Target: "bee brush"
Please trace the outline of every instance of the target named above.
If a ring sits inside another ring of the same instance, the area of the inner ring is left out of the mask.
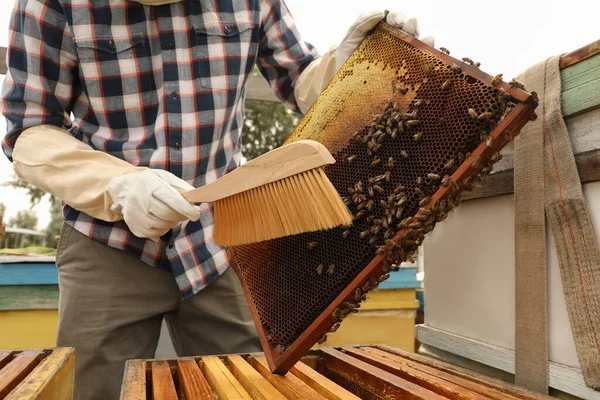
[[[247,244],[301,233],[333,228],[338,226],[351,224],[352,216],[333,185],[323,171],[325,165],[335,163],[335,159],[323,145],[314,141],[302,140],[275,149],[252,160],[214,182],[202,187],[181,193],[186,200],[193,203],[215,202],[214,239],[217,244],[227,246]]]

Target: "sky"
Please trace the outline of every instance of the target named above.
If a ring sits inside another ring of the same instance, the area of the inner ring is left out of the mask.
[[[312,44],[322,52],[339,43],[359,14],[373,10],[387,10],[403,13],[419,20],[421,37],[432,36],[436,39],[436,47],[445,46],[455,58],[469,57],[481,63],[481,69],[492,75],[503,73],[505,79],[510,79],[529,67],[551,56],[574,50],[600,38],[600,2],[593,0],[505,0],[501,2],[434,0],[415,0],[408,2],[388,0],[285,0],[304,39]],[[23,191],[0,187],[0,201],[7,205],[6,220],[19,210],[29,208],[28,198]],[[13,2],[9,0],[0,4],[0,46],[8,46],[8,23]],[[39,217],[38,229],[45,227],[49,221],[48,204],[46,200],[34,209]],[[0,153],[0,183],[10,179],[13,173],[11,164]],[[6,127],[3,116],[0,120],[0,138],[5,134]]]

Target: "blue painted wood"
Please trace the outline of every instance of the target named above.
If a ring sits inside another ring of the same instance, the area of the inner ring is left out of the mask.
[[[417,281],[416,277],[417,269],[414,267],[404,267],[399,270],[390,273],[390,278],[387,280],[379,284],[378,290],[395,289],[399,289],[420,288],[420,282]]]
[[[0,285],[58,285],[58,272],[55,263],[47,262],[49,263],[22,263],[0,264]]]
[[[423,290],[417,290],[416,293],[416,298],[419,302],[420,304],[418,310],[418,312],[424,312],[424,294]]]

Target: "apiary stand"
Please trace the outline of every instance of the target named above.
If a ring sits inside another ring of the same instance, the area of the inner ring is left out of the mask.
[[[497,167],[500,171],[488,177],[481,190],[467,194],[461,207],[425,241],[423,250],[426,264],[425,300],[427,304],[425,323],[417,328],[417,338],[426,350],[448,360],[469,360],[510,373],[514,373],[515,288],[514,251],[514,221],[513,179],[510,153]],[[600,226],[600,117],[598,94],[600,90],[600,41],[563,57],[562,80],[562,108],[572,141],[585,196],[597,234]],[[548,229],[547,243],[548,283],[548,323],[550,370],[550,387],[587,399],[600,399],[600,393],[585,386],[580,370],[568,317],[553,239]],[[451,257],[459,253],[462,257]],[[460,231],[461,235],[451,234]]]

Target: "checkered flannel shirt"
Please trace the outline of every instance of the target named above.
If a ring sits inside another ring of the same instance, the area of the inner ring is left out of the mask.
[[[10,40],[8,52],[8,73],[2,90],[2,111],[8,121],[8,131],[2,144],[5,154],[11,159],[13,147],[22,129],[42,124],[51,124],[68,129],[72,135],[95,148],[127,161],[134,165],[167,170],[196,187],[208,184],[236,168],[241,158],[241,131],[243,124],[245,84],[255,64],[268,80],[278,98],[294,111],[298,111],[293,88],[300,73],[317,56],[313,47],[303,41],[283,0],[188,0],[164,6],[145,6],[130,0],[17,0],[10,24]],[[229,264],[226,253],[213,242],[213,208],[211,204],[202,204],[200,221],[183,223],[156,242],[135,237],[123,222],[110,223],[93,218],[68,206],[64,206],[64,220],[78,231],[111,247],[123,250],[146,263],[172,272],[184,298],[189,298],[208,285],[227,269]]]

